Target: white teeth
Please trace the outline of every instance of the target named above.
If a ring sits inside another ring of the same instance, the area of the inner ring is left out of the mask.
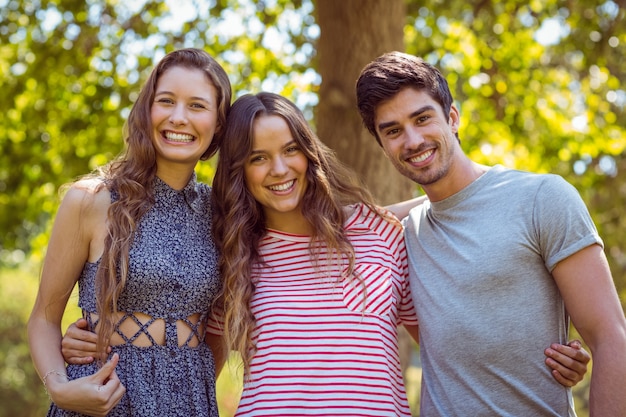
[[[165,136],[169,141],[178,142],[189,142],[193,141],[193,136],[191,135],[177,133],[171,132],[167,132],[166,131]]]
[[[409,159],[410,162],[414,163],[418,163],[423,161],[430,157],[434,151],[433,149],[430,150],[415,157]]]
[[[292,180],[287,183],[276,185],[268,186],[269,189],[275,191],[285,191],[292,187],[295,181],[296,180]]]

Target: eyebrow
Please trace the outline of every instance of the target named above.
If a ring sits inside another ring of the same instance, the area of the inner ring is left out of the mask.
[[[193,101],[195,101],[196,100],[205,102],[210,105],[211,101],[199,96],[193,96],[189,98]],[[172,92],[168,91],[159,91],[155,93],[155,97],[162,95],[165,95],[174,96],[176,95]]]
[[[252,149],[250,152],[250,156],[257,154],[260,154],[265,152],[265,150],[261,149]],[[297,141],[295,139],[282,146],[282,149],[286,148],[294,144],[298,145]]]
[[[430,111],[434,111],[436,110],[434,106],[430,105],[427,105],[420,108],[409,114],[409,118],[413,118],[418,116],[423,113]],[[383,122],[378,125],[378,130],[381,131],[387,128],[398,124],[398,122],[396,121],[390,121],[388,122]]]

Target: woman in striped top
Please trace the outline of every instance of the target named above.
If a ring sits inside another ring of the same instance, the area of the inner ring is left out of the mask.
[[[214,181],[214,234],[222,256],[220,264],[223,282],[223,334],[228,349],[241,352],[245,371],[244,388],[237,416],[300,416],[304,415],[411,416],[403,384],[398,352],[397,326],[402,323],[417,341],[417,322],[406,278],[406,257],[401,224],[387,212],[375,206],[369,194],[315,135],[296,106],[284,97],[269,93],[242,96],[232,106],[220,151],[220,159]]]

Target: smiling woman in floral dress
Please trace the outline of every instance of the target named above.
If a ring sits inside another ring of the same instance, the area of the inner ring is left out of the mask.
[[[218,254],[211,233],[211,192],[208,186],[196,181],[194,169],[198,161],[210,157],[217,149],[213,138],[224,126],[231,99],[230,83],[222,67],[203,50],[186,49],[173,52],[164,57],[151,73],[129,115],[126,153],[96,174],[79,180],[70,187],[58,211],[43,268],[39,292],[28,326],[32,358],[53,402],[48,416],[102,415],[117,416],[218,416],[215,394],[215,361],[211,350],[205,342],[205,323],[211,304],[220,287],[217,263]],[[112,359],[100,368],[96,362],[65,366],[61,351],[61,320],[72,289],[79,282],[79,304],[91,330],[99,333],[98,346],[112,346]]]

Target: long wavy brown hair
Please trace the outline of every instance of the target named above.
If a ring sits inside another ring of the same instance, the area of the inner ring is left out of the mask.
[[[157,82],[165,72],[174,67],[182,67],[201,70],[217,90],[218,113],[216,137],[223,132],[231,100],[231,87],[229,79],[222,66],[206,52],[199,49],[189,48],[174,51],[166,55],[156,66],[143,86],[130,112],[125,128],[125,151],[116,159],[101,169],[97,175],[104,179],[100,187],[105,186],[118,194],[119,198],[111,204],[108,210],[108,234],[105,239],[104,250],[96,276],[96,302],[99,319],[98,334],[98,349],[106,346],[113,332],[115,315],[118,311],[117,300],[127,281],[129,261],[129,251],[138,222],[154,203],[154,192],[153,185],[157,170],[155,149],[152,142],[153,128],[151,121],[151,107],[154,99]],[[207,159],[217,152],[218,141],[214,139],[201,159]]]
[[[256,119],[263,116],[279,116],[285,120],[295,141],[308,160],[306,176],[308,185],[303,200],[302,213],[313,229],[310,250],[314,260],[318,259],[319,252],[324,246],[337,256],[337,261],[347,263],[347,276],[352,277],[355,259],[354,250],[342,227],[347,219],[346,204],[363,203],[378,212],[371,196],[352,172],[339,162],[332,150],[323,144],[313,132],[299,109],[290,100],[278,95],[266,92],[255,95],[245,95],[236,100],[230,111],[225,132],[220,143],[219,161],[213,184],[214,214],[213,226],[216,243],[221,252],[220,269],[223,281],[222,291],[220,299],[224,317],[224,341],[227,349],[239,351],[242,357],[245,377],[249,377],[249,367],[254,351],[252,333],[255,327],[255,320],[249,305],[255,289],[252,273],[253,265],[262,261],[259,252],[259,242],[267,230],[263,208],[254,198],[246,186],[244,169],[253,145],[253,124]]]

